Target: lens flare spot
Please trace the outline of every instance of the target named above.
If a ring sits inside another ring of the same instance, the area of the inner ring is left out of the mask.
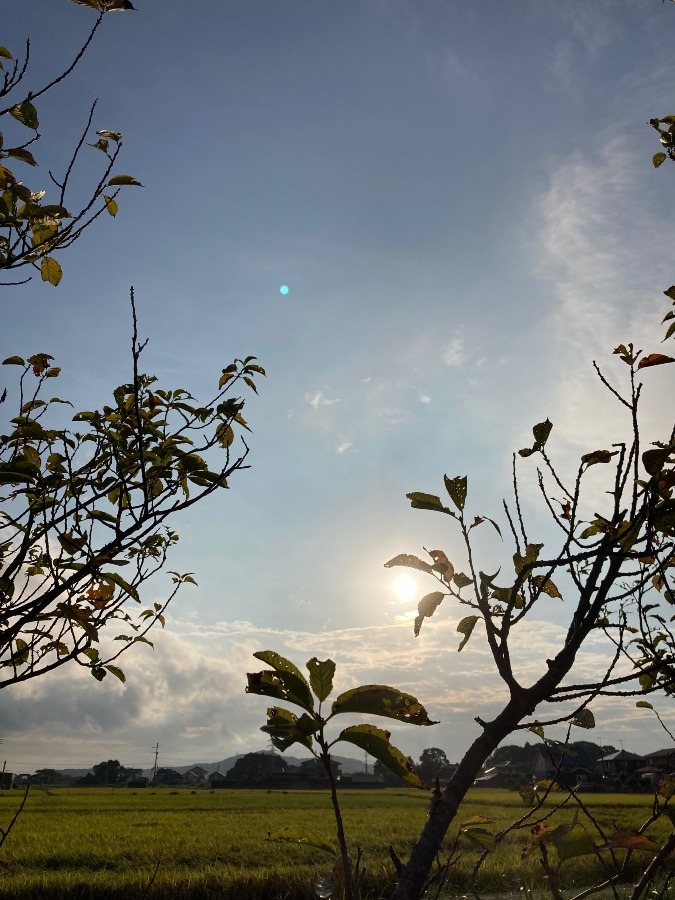
[[[289,288],[288,286],[284,284],[279,289],[280,294],[285,295],[289,294]]]
[[[393,583],[392,589],[395,596],[402,602],[410,602],[418,595],[418,586],[416,580],[408,574],[397,575]]]

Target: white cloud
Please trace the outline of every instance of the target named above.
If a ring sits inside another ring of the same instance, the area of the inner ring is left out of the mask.
[[[464,352],[464,340],[458,332],[444,347],[442,357],[446,365],[454,367],[460,367],[463,363],[465,359]]]
[[[105,758],[116,757],[126,765],[150,765],[153,744],[158,740],[165,765],[214,761],[232,754],[262,747],[266,741],[259,731],[265,715],[266,699],[245,693],[246,673],[264,667],[251,654],[262,648],[275,649],[301,666],[313,655],[337,661],[336,692],[367,683],[389,683],[417,696],[433,718],[441,721],[433,730],[413,729],[390,722],[396,744],[417,757],[424,746],[443,746],[451,758],[459,758],[478,729],[472,718],[493,716],[509,695],[496,673],[480,625],[461,654],[456,653],[459,639],[455,629],[461,612],[445,605],[424,626],[419,638],[414,639],[410,618],[364,627],[324,629],[320,632],[260,627],[249,621],[222,621],[206,628],[192,621],[174,621],[165,632],[157,635],[155,652],[145,648],[126,659],[127,682],[123,685],[110,677],[99,684],[77,666],[6,690],[0,720],[10,771],[30,771],[36,767],[89,766]],[[536,678],[564,641],[565,628],[535,619],[518,627],[513,634],[511,655],[519,679],[526,684]],[[650,717],[636,717],[634,705],[603,701],[593,705],[604,740],[616,743],[620,734],[630,748],[642,753],[663,742]],[[607,664],[608,652],[600,637],[589,642],[579,655],[574,678],[594,680]]]
[[[338,454],[343,454],[353,446],[353,443],[349,441],[344,441],[338,445],[335,452]]]
[[[423,404],[430,404],[431,402],[431,397],[425,394],[421,394],[419,397],[419,402]]]
[[[305,397],[306,401],[317,411],[320,407],[335,405],[334,404],[341,402],[339,398],[331,399],[327,398],[321,390],[313,394],[306,394]]]

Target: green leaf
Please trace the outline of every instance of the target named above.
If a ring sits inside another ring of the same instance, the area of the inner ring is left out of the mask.
[[[127,175],[118,175],[113,177],[108,181],[107,186],[143,186],[141,183],[131,176]]]
[[[463,618],[458,624],[456,630],[464,636],[457,650],[461,651],[468,641],[478,620],[478,616],[472,615]]]
[[[436,591],[428,594],[423,597],[418,604],[418,615],[415,619],[414,626],[414,632],[416,638],[419,634],[424,617],[431,617],[436,609],[444,599],[445,593]]]
[[[32,166],[37,166],[37,163],[32,153],[24,148],[11,148],[4,151],[6,155],[24,162]]]
[[[58,262],[53,257],[44,257],[41,262],[41,277],[43,281],[47,281],[54,286],[57,286],[61,280],[62,276],[62,269]]]
[[[91,674],[96,680],[101,681],[106,677],[107,673],[104,668],[99,666],[95,666],[91,668]]]
[[[126,676],[124,672],[119,667],[109,664],[104,666],[105,669],[110,672],[118,678],[122,683],[126,682]]]
[[[406,497],[410,500],[412,508],[423,509],[448,513],[450,512],[442,503],[438,496],[420,492],[406,493]]]
[[[34,106],[27,99],[21,103],[14,106],[9,111],[13,118],[20,122],[32,130],[37,130],[39,126],[37,112]]]
[[[72,532],[68,532],[57,536],[58,541],[64,551],[69,555],[73,555],[81,551],[87,541],[87,536],[83,535],[78,537]]]
[[[495,839],[493,834],[488,830],[483,827],[478,826],[460,827],[460,832],[474,844],[484,850],[491,851],[495,849]]]
[[[543,740],[545,736],[544,730],[541,725],[531,725],[528,730],[540,737]]]
[[[451,479],[444,475],[445,486],[451,499],[458,510],[463,511],[467,495],[467,476],[459,476]]]
[[[234,440],[235,435],[231,426],[221,422],[216,429],[216,436],[221,447],[226,449],[230,447]]]
[[[310,828],[299,826],[287,826],[273,834],[269,832],[267,840],[271,841],[285,843],[297,843],[302,844],[316,848],[335,856],[337,851],[334,845],[323,835],[319,832]]]
[[[546,594],[551,597],[558,599],[563,599],[559,590],[555,584],[546,576],[536,576],[531,579],[532,583],[536,590]]]
[[[544,545],[539,543],[537,544],[527,544],[525,550],[524,556],[517,552],[513,556],[514,567],[517,575],[520,575],[525,568],[533,565],[537,560],[540,552]]]
[[[273,671],[267,670],[260,672],[247,674],[247,692],[259,694],[295,704],[309,712],[313,712],[314,702],[308,683],[297,669],[297,675],[294,671],[277,668]],[[259,658],[259,654],[253,654]]]
[[[7,59],[13,59],[13,57],[10,51],[5,47],[0,45],[0,58]]]
[[[422,789],[427,789],[426,785],[415,771],[408,759],[401,751],[390,743],[390,732],[368,724],[347,727],[343,730],[335,741],[346,741],[355,745],[377,759],[393,773],[409,785]]]
[[[323,661],[319,661],[315,656],[307,662],[307,667],[310,673],[310,685],[319,701],[322,702],[329,696],[333,688],[333,682],[336,666],[335,662],[330,659]]]
[[[23,358],[15,355],[7,358],[3,360],[2,365],[16,365],[25,366],[26,364]]]
[[[652,162],[654,167],[656,168],[660,167],[667,158],[666,153],[660,152],[656,152],[652,158]]]
[[[595,728],[595,719],[593,713],[587,708],[583,708],[576,713],[572,720],[573,725],[587,729],[591,729]]]
[[[388,686],[378,685],[365,685],[347,691],[339,695],[332,705],[331,715],[346,713],[358,713],[373,714],[392,718],[405,723],[426,726],[438,723],[429,719],[425,709],[414,696]]]
[[[319,722],[305,713],[299,718],[292,712],[281,707],[272,707],[267,710],[268,720],[266,725],[261,727],[261,731],[269,734],[273,744],[276,748],[283,752],[294,743],[299,743],[311,750],[312,744],[312,736],[320,727]]]
[[[407,554],[400,554],[383,564],[387,568],[398,566],[403,566],[412,568],[429,573],[433,573],[433,566],[413,555]]]
[[[647,701],[643,700],[636,702],[636,708],[654,709],[653,705]]]
[[[300,669],[289,660],[274,651],[257,651],[252,655],[256,658],[277,670],[291,673],[304,683],[307,690],[309,693],[309,685]]]
[[[110,572],[101,575],[101,580],[109,584],[111,583],[116,585],[135,600],[140,601],[138,593],[135,587],[127,582],[122,576],[116,573],[108,573]]]

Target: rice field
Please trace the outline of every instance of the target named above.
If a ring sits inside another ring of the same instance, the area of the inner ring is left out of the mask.
[[[20,819],[0,852],[0,898],[96,898],[100,900],[127,900],[131,898],[221,898],[227,900],[304,900],[313,896],[312,884],[316,874],[330,875],[333,860],[326,853],[312,847],[270,841],[266,838],[288,825],[311,827],[334,840],[334,826],[328,793],[316,791],[274,791],[186,789],[32,789]],[[385,898],[394,880],[388,849],[390,844],[404,860],[427,815],[428,795],[404,788],[375,791],[343,791],[342,804],[347,834],[353,848],[362,847],[367,898]],[[542,874],[535,854],[522,862],[520,850],[529,835],[529,826],[509,835],[485,863],[479,884],[486,893],[502,893],[539,888]],[[584,800],[605,829],[638,827],[649,813],[652,798],[646,795],[583,795]],[[504,790],[475,789],[466,800],[459,820],[482,814],[494,821],[487,828],[497,832],[526,811],[517,793]],[[581,857],[561,867],[562,880],[569,885],[589,885],[602,870],[595,857]],[[454,894],[464,891],[479,850],[467,849],[452,872],[449,887]],[[21,798],[17,791],[0,794],[0,825],[5,828]],[[664,838],[669,828],[659,821],[649,833],[656,839]],[[570,821],[572,809],[556,812],[553,822]]]

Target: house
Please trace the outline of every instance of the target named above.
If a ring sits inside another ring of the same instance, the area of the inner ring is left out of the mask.
[[[621,783],[625,782],[628,778],[634,777],[637,770],[643,765],[643,758],[637,754],[622,749],[614,752],[603,757],[599,760],[601,766],[603,779],[618,779]]]
[[[657,783],[664,774],[670,774],[675,773],[675,748],[666,748],[646,754],[642,758],[642,766],[636,770],[636,774],[644,786],[651,790],[655,788]]]
[[[340,776],[340,786],[343,788],[360,788],[377,789],[386,787],[385,779],[382,775],[373,773],[362,773],[345,774]]]
[[[183,775],[183,779],[186,784],[193,785],[203,785],[207,776],[207,770],[200,766],[196,765],[187,770]]]
[[[592,759],[581,749],[577,750],[567,749],[566,751],[547,745],[542,748],[538,747],[532,765],[532,776],[535,781],[552,779],[565,789],[574,788],[583,783],[593,781],[596,775],[596,768]]]
[[[206,776],[206,783],[211,788],[222,788],[228,786],[228,776],[219,771],[215,771]]]
[[[176,771],[169,768],[160,767],[156,772],[153,780],[156,785],[174,786],[183,784],[183,776]]]

